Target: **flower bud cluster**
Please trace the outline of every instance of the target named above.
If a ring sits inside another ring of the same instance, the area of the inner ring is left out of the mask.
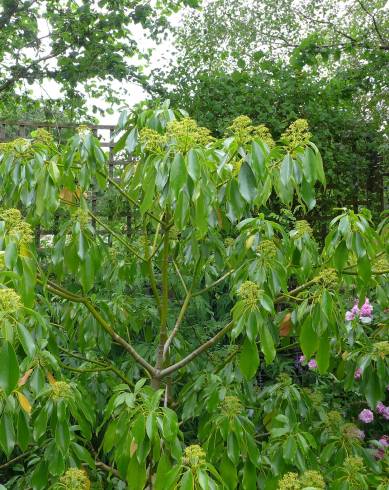
[[[31,135],[37,143],[38,142],[43,143],[43,144],[48,145],[52,144],[54,141],[52,134],[45,129],[43,128],[39,128],[37,129],[31,133]]]
[[[187,447],[186,447],[184,451],[183,464],[192,468],[196,468],[204,465],[205,461],[206,454],[204,450],[198,445],[192,445]]]
[[[68,490],[90,490],[90,481],[85,471],[81,469],[75,468],[69,468],[66,472],[60,479],[61,488]]]
[[[379,357],[384,358],[389,355],[389,341],[382,341],[373,344],[373,352],[379,356]]]
[[[276,258],[277,252],[278,250],[276,244],[271,240],[262,240],[258,246],[256,250],[259,255],[266,261],[272,262],[271,261]]]
[[[74,222],[79,222],[81,228],[82,228],[86,227],[89,223],[90,219],[89,215],[87,211],[81,208],[77,208],[73,214],[72,213],[72,218]]]
[[[198,126],[196,121],[188,117],[182,118],[184,119],[171,121],[167,124],[166,133],[167,140],[174,143],[178,151],[184,153],[194,146],[205,146],[212,142],[214,139],[211,135],[210,130],[204,127]]]
[[[298,119],[293,122],[281,136],[281,140],[284,142],[286,147],[289,152],[292,152],[299,147],[305,147],[309,142],[312,135],[309,131],[308,122],[304,119]]]
[[[308,487],[318,489],[325,489],[325,482],[323,477],[318,471],[312,470],[307,470],[299,477],[298,473],[290,472],[285,474],[278,484],[278,490],[300,490]]]
[[[290,236],[294,239],[296,240],[302,238],[303,236],[312,237],[313,233],[313,231],[309,223],[305,220],[297,220],[295,224],[295,229],[290,232]]]
[[[165,136],[150,128],[142,128],[139,134],[141,143],[145,148],[148,151],[152,153],[162,153],[163,149],[166,144],[166,140]]]
[[[316,282],[321,284],[324,288],[332,290],[335,289],[338,283],[338,276],[335,269],[331,268],[330,268],[322,270],[319,275],[315,278]]]
[[[262,291],[257,284],[251,281],[244,281],[240,287],[238,293],[239,297],[243,300],[248,307],[255,307],[257,304],[262,294]]]
[[[72,389],[69,383],[62,381],[55,381],[55,382],[51,384],[51,398],[55,400],[64,399],[69,399],[73,398],[73,394]]]
[[[355,424],[351,423],[345,423],[341,428],[342,434],[348,439],[353,440],[362,440],[366,437],[365,436],[364,432],[358,428]]]
[[[34,154],[33,148],[32,148],[30,140],[23,138],[16,138],[15,140],[3,143],[0,143],[0,153],[8,154],[13,153],[16,158],[29,158],[29,159],[33,158]]]
[[[2,315],[13,314],[22,308],[22,304],[20,296],[12,289],[8,288],[0,288],[0,314]]]
[[[242,115],[234,119],[231,125],[226,129],[231,133],[239,140],[241,144],[245,144],[256,139],[260,139],[264,142],[271,148],[275,146],[275,143],[273,139],[269,129],[263,124],[256,126],[252,125],[252,120],[248,116]]]
[[[12,209],[0,210],[0,220],[5,222],[7,232],[12,236],[18,237],[19,244],[25,246],[32,242],[34,237],[31,225],[24,221],[22,218],[21,212],[17,209],[10,208]]]
[[[234,396],[226,396],[220,405],[222,411],[228,418],[232,418],[237,416],[241,414],[243,411],[243,406],[240,401],[238,397]]]
[[[350,474],[359,472],[364,469],[364,464],[362,458],[357,456],[349,456],[344,460],[343,465],[347,469]]]

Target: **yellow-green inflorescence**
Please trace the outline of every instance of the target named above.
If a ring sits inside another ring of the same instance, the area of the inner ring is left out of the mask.
[[[278,490],[300,490],[301,488],[301,484],[299,480],[298,474],[293,472],[287,472],[282,478],[279,482],[278,485]]]
[[[272,260],[276,258],[277,252],[278,250],[276,244],[271,240],[262,240],[258,246],[256,250],[263,260],[271,262]]]
[[[239,416],[243,411],[243,406],[238,397],[234,396],[226,396],[220,405],[221,410],[225,416],[226,415],[229,418],[233,418]]]
[[[14,314],[22,308],[22,304],[20,296],[12,289],[8,288],[0,288],[0,315]]]
[[[327,413],[326,420],[326,425],[331,428],[334,429],[338,428],[343,422],[343,418],[341,413],[337,411],[333,410]]]
[[[77,131],[80,136],[85,136],[85,135],[90,133],[91,131],[90,127],[88,125],[82,124],[79,127],[78,125]]]
[[[259,287],[257,284],[251,281],[243,282],[238,291],[238,296],[244,301],[247,306],[252,308],[256,306],[258,302],[261,297],[263,291]]]
[[[283,141],[285,145],[287,150],[292,153],[296,149],[300,147],[305,147],[309,142],[311,137],[311,133],[309,131],[308,122],[304,119],[298,119],[293,122],[281,136],[281,140]]]
[[[323,477],[318,471],[312,470],[307,470],[299,477],[298,473],[290,472],[285,474],[278,484],[278,490],[301,490],[305,488],[325,489],[325,482]]]
[[[73,393],[72,388],[69,383],[62,381],[57,381],[50,385],[51,389],[51,391],[50,395],[52,399],[56,401],[62,399],[69,399],[73,398]]]
[[[142,128],[139,133],[140,142],[146,150],[152,153],[159,153],[163,152],[163,150],[166,144],[166,138],[165,136],[150,128]]]
[[[290,234],[291,237],[296,240],[302,238],[303,236],[312,237],[313,233],[313,231],[311,227],[307,221],[305,220],[298,220],[300,221],[296,221],[294,230],[291,231]]]
[[[167,124],[165,134],[162,134],[150,128],[142,128],[139,133],[140,142],[146,150],[152,153],[162,153],[166,145],[170,145],[175,146],[178,152],[185,153],[194,147],[202,146],[206,146],[214,140],[209,129],[199,126],[196,121],[188,117],[182,118],[184,119],[171,121]]]
[[[316,489],[325,489],[325,482],[323,477],[318,471],[312,470],[308,470],[304,472],[300,478],[301,484],[302,484],[302,488],[308,487],[312,487]]]
[[[45,129],[43,128],[39,128],[37,129],[31,133],[31,135],[34,139],[36,142],[46,144],[44,145],[49,145],[53,143],[54,141],[52,134]]]
[[[389,271],[389,261],[387,257],[381,257],[377,259],[376,260],[373,265],[373,268],[375,272],[380,272],[380,273],[384,272]]]
[[[196,468],[200,467],[204,465],[206,461],[206,454],[204,450],[198,445],[193,445],[186,447],[184,451],[183,464],[192,468]]]
[[[335,269],[331,268],[327,268],[320,272],[320,274],[316,277],[316,281],[328,289],[335,289],[338,283],[338,276]]]
[[[19,240],[19,244],[25,246],[32,242],[34,237],[31,225],[23,220],[21,213],[18,209],[11,209],[0,210],[0,221],[5,221],[6,230],[11,236],[15,236]]]
[[[252,125],[252,120],[248,116],[242,115],[234,119],[231,125],[227,128],[229,133],[231,133],[238,139],[241,144],[245,144],[250,142],[256,139],[260,139],[265,143],[271,148],[275,146],[275,144],[269,129],[263,124],[256,126]]]
[[[17,139],[4,143],[0,143],[0,155],[3,154],[7,155],[12,154],[17,158],[26,158],[30,159],[34,157],[34,152],[29,139],[21,138],[15,138]]]
[[[85,471],[81,469],[75,468],[69,468],[66,472],[60,479],[60,488],[63,488],[67,490],[90,490],[90,481]]]
[[[74,222],[79,222],[81,228],[83,228],[87,226],[90,221],[90,217],[88,212],[85,210],[81,208],[77,208],[75,212],[72,213],[72,218]]]
[[[360,430],[355,424],[351,423],[346,423],[341,426],[341,431],[345,438],[351,440],[357,441],[363,439],[364,435],[363,431]]]
[[[351,474],[359,472],[364,469],[364,465],[363,461],[361,457],[353,456],[349,456],[344,460],[343,465],[348,471]]]
[[[168,123],[166,130],[166,136],[169,142],[171,142],[176,146],[177,150],[183,153],[187,152],[190,148],[198,146],[206,146],[214,140],[209,129],[198,126],[197,122],[189,117],[186,117],[180,120],[175,120]]]
[[[373,346],[373,353],[377,355],[382,358],[384,358],[388,356],[389,354],[389,341],[379,341],[381,342],[374,343]]]

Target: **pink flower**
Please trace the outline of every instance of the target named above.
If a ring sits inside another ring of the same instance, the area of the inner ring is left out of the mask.
[[[311,369],[317,369],[318,367],[317,363],[315,359],[311,359],[308,363],[308,367]]]
[[[368,409],[363,409],[358,416],[359,420],[365,423],[370,423],[374,420],[374,416],[372,411]]]
[[[384,414],[382,414],[385,419],[385,420],[389,420],[389,407],[385,407],[385,409],[383,413]]]
[[[300,364],[304,363],[305,361],[305,356],[303,355],[301,355],[298,360]]]
[[[361,379],[362,375],[362,371],[361,368],[357,368],[355,371],[354,375],[354,379],[357,380]]]
[[[355,316],[352,311],[346,311],[345,318],[346,321],[351,321],[353,320]]]
[[[377,406],[376,407],[377,414],[378,413],[382,415],[385,413],[386,407],[382,402],[378,402]]]
[[[366,298],[365,301],[360,310],[360,316],[361,318],[366,317],[371,318],[372,316],[373,307],[370,303],[368,298]]]
[[[356,299],[353,306],[351,310],[351,312],[354,316],[358,316],[360,312],[358,305],[358,299]]]
[[[389,445],[389,436],[385,435],[384,435],[379,439],[379,443],[385,447],[388,447]]]

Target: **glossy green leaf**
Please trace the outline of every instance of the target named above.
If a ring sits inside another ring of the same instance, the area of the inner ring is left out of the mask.
[[[4,341],[3,345],[0,350],[0,388],[8,395],[16,388],[18,381],[20,377],[19,366],[13,346],[8,341]]]

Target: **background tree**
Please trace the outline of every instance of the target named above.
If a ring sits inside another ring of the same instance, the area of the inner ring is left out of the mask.
[[[62,1],[50,0],[2,0],[0,12],[0,98],[2,99],[16,87],[23,89],[34,82],[55,81],[63,91],[68,107],[73,103],[76,107],[84,104],[81,88],[87,91],[90,97],[102,97],[109,102],[118,102],[117,89],[111,90],[112,81],[134,81],[147,85],[146,77],[142,76],[139,62],[147,58],[149,53],[140,46],[137,39],[142,32],[157,37],[163,33],[168,24],[168,16],[183,5],[197,5],[195,0],[184,1],[176,0],[155,3],[124,0],[108,1],[104,0],[97,2],[89,0],[80,3],[73,0]]]
[[[178,101],[203,124],[215,131],[223,131],[231,118],[243,113],[248,114],[257,122],[267,122],[277,138],[293,118],[303,117],[308,119],[321,143],[321,149],[327,165],[328,186],[325,195],[318,195],[321,220],[329,215],[329,209],[343,201],[357,209],[358,204],[369,204],[374,212],[380,212],[385,206],[387,151],[387,89],[385,80],[387,76],[388,52],[385,40],[387,17],[383,2],[288,2],[225,2],[221,0],[206,4],[202,12],[189,13],[176,33],[173,67],[154,73],[159,92],[164,88],[172,101]]]

